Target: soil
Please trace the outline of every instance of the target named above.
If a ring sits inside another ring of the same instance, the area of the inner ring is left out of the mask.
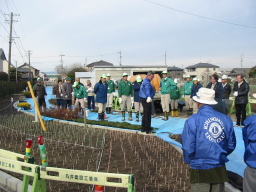
[[[44,135],[47,152],[47,156],[50,167],[55,167],[82,170],[96,171],[100,162],[99,171],[104,172],[130,174],[135,174],[135,185],[137,192],[180,191],[189,191],[189,179],[188,166],[183,163],[181,154],[176,151],[172,146],[155,136],[146,135],[116,131],[111,131],[103,129],[97,129],[89,127],[79,127],[72,125],[61,124],[52,122],[46,122],[47,132],[42,132],[38,123],[32,123],[33,118],[23,114],[10,115],[0,116],[0,147],[4,149],[22,154],[25,154],[25,138],[33,138],[32,154],[35,158],[36,164],[40,164],[40,158],[37,141],[37,135]],[[65,192],[76,191],[92,192],[92,186],[84,184],[51,181],[47,179],[47,191],[61,191]],[[128,191],[126,189],[106,187],[104,191],[115,191],[119,192]],[[22,179],[21,175],[12,173],[11,174]]]

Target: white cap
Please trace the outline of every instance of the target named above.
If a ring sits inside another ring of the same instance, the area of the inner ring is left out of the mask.
[[[128,74],[127,73],[123,73],[123,76],[128,76]]]
[[[253,94],[252,94],[255,99],[256,97],[256,93],[255,93]]]
[[[223,75],[221,79],[227,79],[228,78],[227,75]]]
[[[168,72],[167,71],[163,71],[162,74],[167,74]]]
[[[193,81],[198,81],[198,79],[196,77],[191,80]]]
[[[190,75],[186,75],[185,79],[186,78],[191,78]]]
[[[141,76],[136,76],[136,80],[137,82],[141,82],[142,80]]]
[[[197,96],[193,96],[193,100],[199,103],[211,105],[213,105],[217,104],[217,103],[214,98],[215,98],[215,91],[211,89],[207,88],[200,88],[198,92],[197,93],[196,92]]]
[[[106,76],[107,76],[107,77],[112,75],[109,73],[108,72]]]

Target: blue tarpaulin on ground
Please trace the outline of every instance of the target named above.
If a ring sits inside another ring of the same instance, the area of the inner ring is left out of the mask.
[[[152,118],[152,127],[157,128],[156,135],[160,138],[169,143],[181,148],[182,146],[181,144],[173,140],[169,137],[169,134],[181,134],[183,129],[184,124],[186,120],[187,119],[175,118],[171,118],[170,117],[168,121],[164,121],[160,119],[163,117],[154,117],[156,118]],[[228,157],[230,161],[226,164],[227,170],[234,172],[242,176],[246,165],[243,160],[244,149],[244,145],[242,137],[242,132],[241,128],[237,127],[234,128],[235,131],[237,142],[236,148],[232,154],[228,156]],[[114,112],[114,114],[109,114],[107,115],[108,119],[106,120],[116,122],[121,122],[121,118],[122,118],[121,114]],[[49,99],[54,98],[52,94],[52,87],[47,87],[46,89],[48,96],[47,94],[46,103],[47,107],[53,106],[49,103]],[[93,120],[97,120],[98,114],[96,113],[91,113],[89,112],[87,119]],[[34,104],[32,99],[27,99],[27,102],[31,104],[32,109],[27,111],[34,114]],[[128,121],[129,123],[139,125],[142,123],[140,122],[135,122],[135,114],[133,114],[133,121]],[[42,118],[46,121],[53,120],[53,118],[48,117],[44,117]],[[127,116],[126,114],[127,118],[128,120],[128,114]]]

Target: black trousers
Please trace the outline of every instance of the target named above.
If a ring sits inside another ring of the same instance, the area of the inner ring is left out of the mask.
[[[150,131],[151,129],[151,118],[152,106],[151,102],[149,103],[146,102],[146,99],[142,98],[141,100],[143,108],[142,126],[142,130],[146,131]]]
[[[235,124],[240,125],[244,125],[244,121],[246,118],[246,105],[248,104],[235,104],[236,112],[237,123]],[[242,122],[241,119],[241,114],[242,116]]]
[[[72,104],[72,100],[63,100],[63,102],[62,103],[64,108],[71,108]]]

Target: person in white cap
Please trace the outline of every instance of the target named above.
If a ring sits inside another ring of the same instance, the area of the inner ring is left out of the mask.
[[[191,80],[191,78],[188,74],[186,77],[186,83],[184,83],[182,90],[182,97],[184,98],[187,111],[188,116],[192,114],[193,108],[193,102],[191,98],[191,94],[193,83]]]
[[[246,106],[248,103],[248,96],[250,89],[249,85],[244,79],[243,75],[237,75],[237,80],[234,84],[233,92],[234,92],[235,99],[235,103],[236,115],[237,121],[235,127],[240,127],[238,126],[244,127],[244,121],[246,118]],[[242,115],[242,120],[241,118]]]
[[[196,96],[196,94],[201,87],[204,87],[199,83],[197,78],[193,78],[193,84],[191,92],[191,98],[192,100],[193,96]],[[197,104],[196,102],[193,102],[193,114],[197,113],[198,109]]]
[[[111,113],[113,101],[113,92],[115,92],[115,84],[111,79],[111,75],[109,72],[106,76],[107,78],[106,83],[108,84],[108,88],[107,99],[106,112],[107,114],[111,114],[112,112]]]
[[[123,79],[119,82],[118,87],[118,89],[119,103],[123,105],[121,107],[122,117],[122,121],[125,121],[125,111],[126,107],[129,115],[128,121],[132,121],[132,115],[131,106],[132,108],[131,102],[131,98],[133,95],[132,84],[129,80],[128,82],[128,75],[127,73],[123,73]]]
[[[134,93],[134,105],[136,116],[136,122],[139,122],[139,114],[143,115],[143,107],[141,101],[141,97],[139,95],[142,82],[142,80],[141,76],[137,75],[139,76],[136,76],[136,81],[132,83],[132,85]]]
[[[225,108],[225,111],[227,115],[228,113],[229,103],[229,99],[231,92],[231,86],[227,81],[227,77],[228,79],[227,75],[223,75],[221,79],[223,88],[223,100]]]
[[[228,177],[225,165],[228,160],[228,155],[232,153],[236,146],[236,139],[232,120],[227,115],[218,112],[213,109],[213,105],[218,104],[215,100],[215,91],[207,88],[200,88],[196,96],[193,96],[193,100],[198,104],[198,113],[191,116],[186,120],[181,138],[182,140],[182,147],[184,159],[185,162],[190,165],[190,175],[191,191],[193,192],[204,191],[225,192],[224,183],[228,181]]]
[[[163,79],[162,77],[160,84],[161,100],[162,109],[164,114],[164,116],[163,120],[165,121],[169,120],[168,119],[170,108],[169,106],[170,102],[170,94],[172,89],[175,89],[176,84],[174,82],[171,78],[167,77],[168,72],[167,71],[163,71],[162,74]]]

